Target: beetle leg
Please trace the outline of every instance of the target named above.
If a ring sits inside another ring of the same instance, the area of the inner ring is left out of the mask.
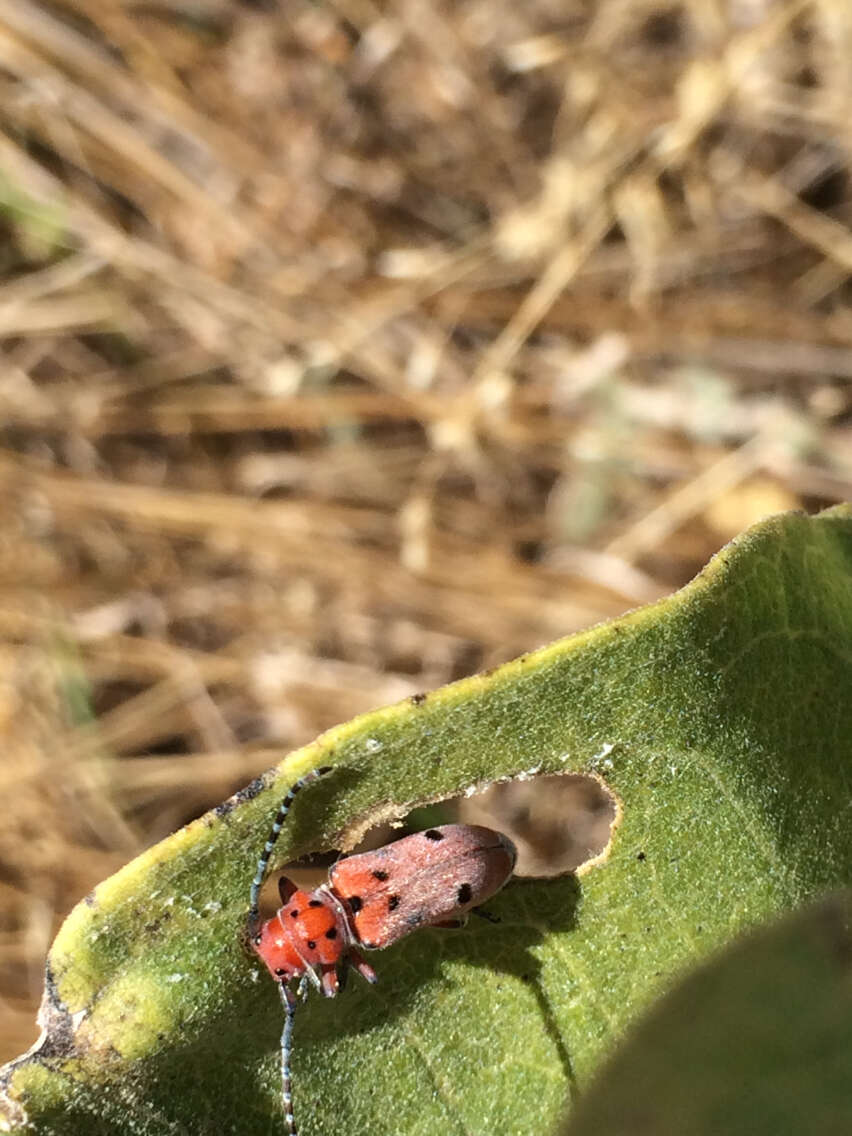
[[[472,913],[481,918],[493,924],[497,924],[501,922],[500,917],[479,907],[471,908]]]
[[[365,980],[371,984],[375,984],[378,980],[378,976],[374,970],[356,949],[350,948],[348,955],[348,960],[351,965]]]
[[[282,905],[286,905],[293,894],[297,889],[297,885],[286,877],[282,876],[278,880],[278,890]]]
[[[322,966],[321,983],[322,993],[327,997],[332,997],[336,996],[340,988],[336,964],[326,964]]]

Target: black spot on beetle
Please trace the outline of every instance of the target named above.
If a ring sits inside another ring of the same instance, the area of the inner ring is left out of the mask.
[[[316,949],[316,941],[312,940],[308,940],[306,945],[308,949],[312,951]]]
[[[294,908],[295,909],[291,909],[290,914],[291,918],[296,918],[300,915],[298,909]]]
[[[356,896],[350,896],[347,901],[353,914],[359,913],[363,906],[363,901],[360,896],[354,895]]]
[[[274,972],[276,977],[280,978],[285,976],[286,972],[283,968],[276,968]]]
[[[329,940],[334,940],[337,936],[337,931],[335,927],[331,927],[325,934],[325,938]]]
[[[314,900],[310,900],[308,906],[313,908],[320,907],[324,906],[323,901],[316,899],[312,899]]]
[[[444,839],[444,834],[436,829],[430,829],[423,832],[426,839],[433,841],[439,841]]]
[[[400,901],[400,897],[396,895],[393,895],[388,898],[388,911],[391,912],[395,910],[399,905]]]
[[[376,869],[378,870],[373,870],[372,875],[377,881],[383,882],[387,880],[389,875],[387,871]]]
[[[463,905],[467,903],[471,900],[473,894],[471,885],[468,883],[463,883],[458,889],[456,898],[459,905]]]

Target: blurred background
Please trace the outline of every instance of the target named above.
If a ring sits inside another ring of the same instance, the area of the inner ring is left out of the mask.
[[[723,543],[767,512],[820,508],[852,496],[852,195],[852,6],[845,0],[243,0],[0,0],[0,778],[0,1059],[32,1043],[45,953],[61,918],[98,880],[328,727],[359,713],[474,672],[667,593],[688,581]]]

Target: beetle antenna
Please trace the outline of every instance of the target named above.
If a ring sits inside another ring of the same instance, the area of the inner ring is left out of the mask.
[[[297,1130],[293,1106],[291,1086],[290,1059],[292,1044],[293,1027],[298,998],[283,982],[278,984],[285,1011],[285,1022],[281,1038],[281,1069],[282,1097],[288,1136],[297,1136]]]
[[[265,879],[270,857],[293,801],[298,792],[307,785],[330,771],[330,767],[322,767],[310,771],[293,784],[280,805],[263,850],[258,861],[257,868],[250,890],[249,931],[252,936],[256,933],[259,920],[259,895]]]

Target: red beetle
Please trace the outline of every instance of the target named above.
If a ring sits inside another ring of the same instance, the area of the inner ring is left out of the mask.
[[[340,991],[350,965],[371,984],[378,978],[357,948],[382,949],[422,926],[461,926],[470,910],[494,895],[511,877],[516,857],[515,847],[506,836],[479,826],[447,825],[410,835],[376,850],[341,859],[331,869],[328,882],[307,893],[285,878],[278,880],[282,906],[272,918],[260,925],[258,901],[272,851],[294,798],[301,789],[330,770],[326,767],[311,771],[293,785],[279,808],[251,885],[249,928],[254,949],[278,983],[286,1014],[281,1043],[282,1094],[288,1134],[296,1133],[291,1091],[290,1062],[293,1020],[299,995],[304,996],[309,981],[330,998]],[[291,979],[300,979],[296,993],[289,987]]]

